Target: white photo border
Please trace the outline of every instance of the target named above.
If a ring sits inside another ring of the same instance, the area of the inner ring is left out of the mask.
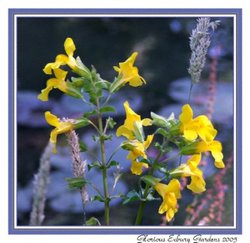
[[[242,234],[242,153],[241,149],[242,145],[242,54],[242,9],[9,9],[9,234],[105,234],[165,234],[169,233],[174,234]],[[234,225],[232,226],[173,226],[97,226],[99,227],[77,226],[17,226],[17,209],[16,204],[17,198],[16,194],[17,190],[17,155],[16,140],[17,128],[16,117],[17,111],[16,106],[17,86],[16,88],[17,75],[17,66],[16,62],[17,56],[17,50],[16,45],[17,41],[16,20],[20,17],[174,17],[200,17],[204,16],[219,17],[233,17],[234,21],[234,122],[234,202]]]

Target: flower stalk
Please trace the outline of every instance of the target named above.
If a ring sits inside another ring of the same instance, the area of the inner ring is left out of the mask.
[[[145,208],[146,201],[140,201],[140,204],[138,209],[136,218],[135,223],[135,225],[141,225],[144,212],[144,208]],[[155,166],[158,162],[161,157],[162,153],[160,150],[159,152],[153,163],[149,173],[150,177],[151,176],[154,174]],[[145,190],[143,195],[143,199],[147,200],[146,199],[147,197],[150,189],[150,185],[148,184],[146,184]]]
[[[35,226],[41,226],[45,218],[45,213],[44,213],[46,197],[47,189],[49,182],[50,166],[50,157],[52,153],[52,144],[49,142],[45,148],[40,160],[40,164],[38,172],[34,177],[34,183],[33,181],[34,186],[33,193],[33,202],[32,209],[30,217],[30,225]]]
[[[104,141],[105,143],[104,137],[105,135],[103,127],[102,114],[100,110],[100,103],[99,99],[96,99],[96,103],[98,115],[98,125],[100,136],[99,142],[100,140],[101,157],[102,167],[101,165],[102,173],[103,184],[104,196],[104,200],[105,198],[104,205],[104,216],[105,224],[108,225],[110,224],[110,214],[109,203],[110,201],[108,189],[107,171],[106,158],[105,150]]]
[[[85,176],[87,164],[86,160],[82,160],[80,154],[79,139],[74,129],[66,134],[68,139],[68,142],[71,148],[72,158],[72,165],[73,173],[76,178],[84,178]],[[89,201],[89,197],[85,185],[84,185],[80,188],[79,189],[82,202],[83,212],[83,222],[85,225],[86,221],[86,217],[85,206],[88,201]]]

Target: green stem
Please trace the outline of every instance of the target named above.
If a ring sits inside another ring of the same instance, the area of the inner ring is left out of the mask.
[[[102,114],[100,112],[100,106],[99,99],[96,100],[96,101],[98,113],[98,125],[100,133],[100,140],[101,156],[102,168],[103,184],[105,201],[104,203],[105,211],[104,216],[106,225],[109,225],[109,220],[110,222],[109,215],[109,202],[110,200],[108,190],[107,171],[106,160],[104,142],[104,138],[103,140],[104,135],[102,118]]]
[[[103,104],[104,107],[108,102],[110,99],[112,94],[109,94],[107,98]]]
[[[138,209],[137,216],[135,221],[135,225],[141,225],[143,215],[146,202],[147,201],[141,201]],[[150,175],[152,176],[154,172],[155,168],[154,167],[155,164],[159,162],[158,161],[160,158],[162,154],[162,153],[160,150],[156,158],[153,163],[150,171],[149,174]],[[145,190],[144,191],[143,198],[145,199],[147,198],[150,187],[147,183]]]
[[[188,104],[190,104],[191,94],[193,86],[193,82],[191,81],[189,93],[188,98]]]
[[[167,162],[171,160],[173,160],[180,156],[180,153],[178,153],[178,154],[172,157],[168,158],[165,159],[159,162],[159,163],[163,163]]]
[[[110,156],[109,159],[108,159],[106,164],[109,165],[109,163],[114,156],[119,150],[121,148],[120,144],[113,152]]]
[[[136,225],[141,225],[143,214],[145,206],[145,202],[143,202],[141,201],[139,206],[136,219],[135,224]]]

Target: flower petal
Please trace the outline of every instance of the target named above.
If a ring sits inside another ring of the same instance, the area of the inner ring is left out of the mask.
[[[56,127],[55,129],[52,130],[50,134],[50,142],[54,144],[58,143],[57,142],[58,131]]]
[[[215,167],[221,169],[225,168],[224,162],[222,161],[215,161],[214,163]]]
[[[68,72],[63,70],[59,68],[55,68],[57,69],[54,69],[54,73],[56,78],[60,80],[65,80],[66,77]]]
[[[191,176],[191,183],[186,187],[189,189],[193,192],[196,193],[200,193],[206,190],[205,185],[206,187],[206,183],[203,178],[203,172],[198,168],[193,169],[192,171],[194,175]]]
[[[48,124],[55,127],[59,127],[60,122],[57,116],[53,115],[51,112],[47,111],[45,113],[45,118]]]
[[[72,130],[73,128],[73,124],[70,122],[60,122],[59,125],[58,130],[58,134],[60,134],[68,132]]]
[[[199,165],[201,158],[201,154],[197,154],[193,155],[189,160],[188,158],[187,164],[192,166],[193,167],[197,167]]]
[[[193,117],[193,113],[192,109],[189,104],[187,104],[182,107],[182,112],[179,117],[179,119],[184,125],[191,121]]]
[[[76,49],[75,45],[72,39],[73,38],[69,38],[69,37],[65,40],[64,44],[65,52],[66,52],[68,56],[73,56],[74,52]]]
[[[56,60],[54,64],[54,69],[57,68],[58,68],[62,65],[66,65],[68,63],[69,59],[69,57],[63,54],[60,54],[56,56]]]
[[[126,62],[131,64],[132,67],[138,54],[138,52],[133,52],[129,58],[124,62]]]
[[[120,72],[120,68],[116,66],[113,66],[114,70],[118,72]]]
[[[166,214],[166,218],[167,222],[170,222],[174,216],[175,212],[171,207],[167,212]]]
[[[145,163],[137,162],[136,160],[132,160],[131,168],[131,172],[136,175],[138,175],[142,174],[143,170],[143,168],[148,168],[148,165]]]
[[[161,214],[165,213],[169,208],[169,207],[166,200],[163,199],[163,201],[160,206],[158,210],[158,213]]]
[[[53,88],[52,86],[48,86],[44,89],[40,91],[42,92],[36,97],[42,101],[48,101],[48,97],[50,92]]]
[[[156,185],[154,187],[155,189],[162,198],[164,199],[166,193],[167,187],[168,186],[162,183],[156,183]]]
[[[217,133],[217,130],[213,128],[203,127],[205,128],[202,128],[198,130],[198,134],[202,140],[208,143],[213,141]]]
[[[118,136],[123,136],[130,140],[134,139],[133,138],[133,133],[125,126],[123,125],[121,126],[117,129],[116,134]]]
[[[152,124],[152,120],[148,118],[146,118],[142,120],[142,125],[145,126],[151,126]]]
[[[169,192],[173,192],[175,195],[177,199],[181,198],[180,189],[181,188],[180,183],[177,179],[172,179],[167,186],[166,191]]]
[[[183,135],[185,139],[190,140],[188,141],[192,141],[196,139],[197,137],[198,136],[196,131],[194,130],[184,130],[184,135]]]
[[[146,141],[145,140],[144,145],[145,149],[147,149],[150,145],[154,137],[154,135],[148,135]]]
[[[52,73],[52,66],[55,64],[53,63],[50,63],[46,64],[46,65],[43,70],[45,74],[51,75]]]

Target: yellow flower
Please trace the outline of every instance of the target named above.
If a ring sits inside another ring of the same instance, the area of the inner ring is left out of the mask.
[[[152,125],[152,120],[147,118],[142,120],[141,121],[141,116],[135,113],[130,107],[128,101],[126,101],[125,103],[124,101],[124,106],[126,114],[126,119],[123,125],[118,128],[116,134],[118,136],[125,136],[127,139],[132,140],[136,138],[136,133],[138,129],[138,126],[136,126],[136,122],[140,125],[144,126],[148,126]]]
[[[56,116],[51,113],[52,112],[46,111],[45,114],[45,118],[48,124],[55,127],[51,132],[50,135],[50,142],[54,145],[53,152],[56,153],[56,149],[57,137],[59,134],[65,133],[71,131],[74,127],[72,122],[66,121],[60,121],[60,119]]]
[[[158,209],[159,214],[162,214],[166,212],[166,218],[167,222],[170,222],[174,216],[174,214],[178,211],[177,204],[177,199],[181,198],[180,189],[181,187],[179,182],[177,179],[173,179],[168,183],[170,184],[166,185],[162,183],[157,183],[154,187],[155,189],[162,198],[163,200],[162,204],[160,206],[159,211]]]
[[[131,146],[131,150],[128,155],[127,158],[131,160],[132,162],[131,168],[131,172],[134,174],[139,175],[142,173],[142,169],[144,168],[148,168],[148,164],[147,163],[139,162],[137,160],[138,157],[142,157],[145,159],[147,159],[146,150],[150,145],[153,139],[154,135],[148,135],[146,141],[143,142],[143,143],[137,140],[133,140],[128,142],[128,144]]]
[[[182,113],[180,114],[179,119],[181,122],[180,130],[183,132],[183,136],[188,140],[190,141],[195,140],[198,136],[204,141],[207,143],[213,141],[217,133],[217,131],[213,126],[211,122],[206,115],[201,115],[193,119],[193,112],[191,106],[187,104],[182,107]]]
[[[43,101],[48,101],[48,96],[50,92],[53,88],[56,88],[60,90],[65,93],[67,93],[68,89],[68,86],[65,80],[66,76],[67,76],[67,72],[62,70],[58,68],[56,69],[54,69],[55,78],[52,78],[47,81],[47,83],[46,88],[42,90],[40,94],[38,95],[38,99],[42,100]]]
[[[148,168],[148,164],[140,162],[137,161],[138,157],[142,157],[147,160],[146,150],[150,145],[153,139],[154,135],[148,135],[146,141],[144,139],[144,135],[142,126],[148,126],[152,125],[152,120],[147,118],[142,120],[141,121],[141,116],[135,113],[130,107],[128,101],[124,102],[124,106],[126,113],[126,118],[124,124],[117,129],[116,135],[120,137],[121,135],[125,137],[130,141],[126,141],[125,144],[126,149],[130,150],[130,151],[127,158],[131,160],[132,162],[131,168],[131,172],[134,174],[139,175],[142,173],[142,169],[144,168]]]
[[[201,154],[195,154],[188,160],[186,164],[182,164],[172,171],[170,173],[171,176],[184,177],[191,177],[191,183],[186,187],[195,193],[200,193],[206,190],[205,185],[206,187],[206,183],[203,178],[203,172],[198,167],[199,164],[201,159]]]
[[[196,147],[196,152],[199,153],[210,151],[215,161],[214,162],[215,167],[220,168],[224,168],[225,166],[223,160],[222,146],[220,142],[216,140],[213,141],[209,143],[205,143],[204,141],[199,142]]]
[[[60,67],[62,65],[68,65],[72,70],[76,70],[77,66],[76,60],[73,56],[76,49],[75,45],[72,39],[68,37],[65,41],[64,44],[64,48],[67,55],[63,54],[60,54],[56,56],[56,58],[55,62],[51,63],[49,63],[43,68],[44,73],[48,74],[52,74],[52,69],[56,69]]]
[[[190,167],[191,183],[186,187],[195,193],[200,193],[206,190],[205,185],[206,187],[206,182],[204,181],[202,169],[201,171],[198,167],[201,159],[201,154],[195,154],[197,155],[194,155],[187,161],[187,165]]]
[[[143,83],[146,84],[146,83],[145,79],[141,76],[139,75],[138,68],[134,66],[133,67],[136,58],[138,54],[139,53],[135,52],[124,62],[119,63],[119,67],[115,66],[114,65],[114,70],[118,72],[119,75],[117,79],[113,83],[111,86],[111,92],[113,92],[115,91],[127,83],[129,83],[130,86],[137,87],[142,85]]]

